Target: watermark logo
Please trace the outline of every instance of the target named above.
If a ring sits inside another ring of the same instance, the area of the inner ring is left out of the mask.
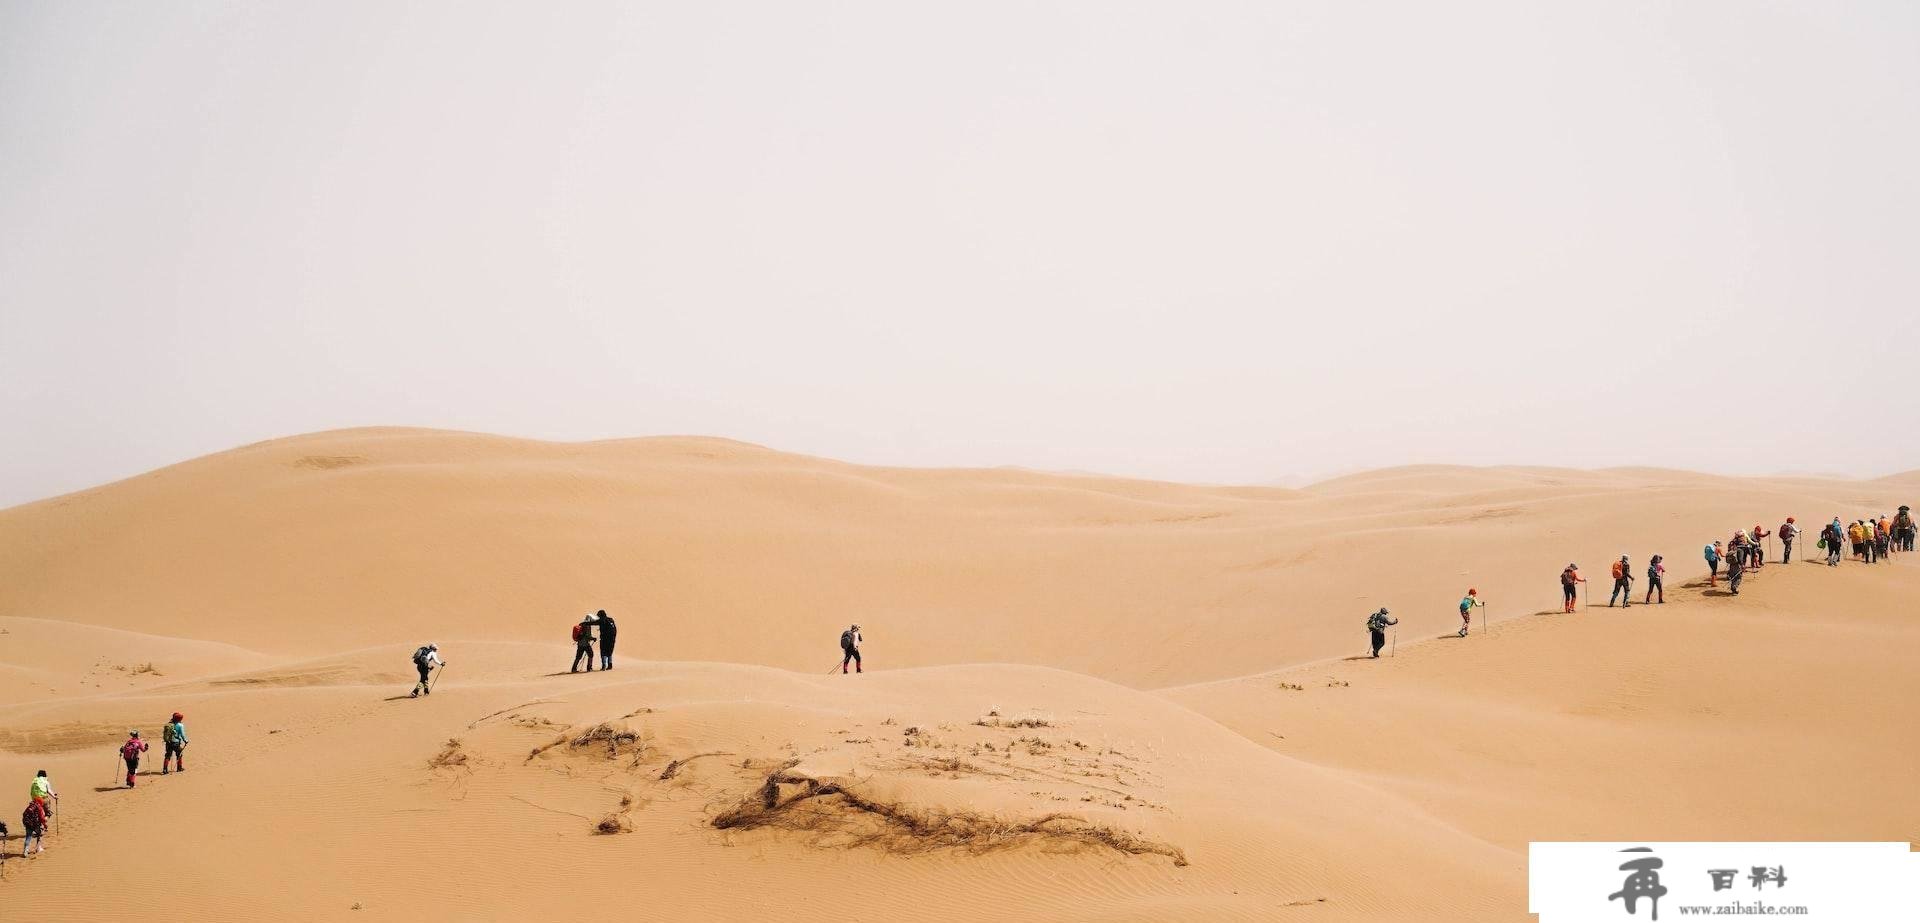
[[[1529,852],[1529,909],[1544,923],[1630,923],[1670,916],[1784,916],[1809,921],[1920,920],[1920,856],[1903,843],[1533,843]]]

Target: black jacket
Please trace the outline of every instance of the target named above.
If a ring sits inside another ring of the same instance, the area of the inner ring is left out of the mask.
[[[616,640],[618,631],[615,621],[610,617],[603,616],[596,619],[601,643],[612,643]]]

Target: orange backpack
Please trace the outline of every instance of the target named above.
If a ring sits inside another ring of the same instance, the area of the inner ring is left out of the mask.
[[[1626,566],[1624,562],[1617,562],[1612,565],[1612,576],[1616,579],[1622,578],[1626,573]]]

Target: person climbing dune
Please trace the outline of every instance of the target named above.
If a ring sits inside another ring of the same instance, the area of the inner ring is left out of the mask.
[[[1703,548],[1704,557],[1710,568],[1709,581],[1709,586],[1718,586],[1718,571],[1723,556],[1722,543],[1717,540]]]
[[[1477,598],[1477,592],[1476,588],[1470,588],[1459,604],[1459,612],[1462,623],[1458,633],[1458,637],[1465,637],[1469,634],[1471,619],[1471,610],[1476,607],[1484,607],[1484,603]]]
[[[1656,591],[1658,594],[1658,602],[1664,605],[1664,594],[1663,579],[1665,571],[1662,555],[1656,554],[1651,557],[1647,571],[1648,585],[1646,593],[1646,603],[1650,604],[1654,603]]]
[[[587,672],[593,672],[595,662],[593,624],[594,617],[589,615],[573,626],[571,635],[576,645],[576,653],[569,672],[579,672],[582,661],[584,660]]]
[[[854,672],[859,673],[863,672],[861,649],[863,642],[863,638],[859,624],[853,623],[850,628],[844,631],[840,637],[840,643],[843,653],[843,659],[841,665],[843,676],[847,673],[849,663],[853,665]]]
[[[1585,578],[1580,577],[1575,563],[1569,563],[1560,576],[1560,580],[1564,597],[1564,611],[1568,613],[1575,613],[1575,607],[1578,596],[1578,584],[1586,582]]]
[[[1783,545],[1783,555],[1781,563],[1789,565],[1792,561],[1792,550],[1800,531],[1795,524],[1795,518],[1789,516],[1777,531]]]
[[[1623,602],[1622,608],[1631,607],[1631,601],[1633,576],[1628,556],[1623,554],[1617,562],[1612,566],[1612,575],[1614,579],[1613,590],[1609,597],[1608,607],[1613,607],[1616,598],[1621,598]]]
[[[135,787],[137,770],[141,757],[149,748],[147,743],[140,739],[139,730],[130,730],[128,740],[123,743],[120,749],[120,755],[125,762],[127,770],[124,784],[129,788]]]
[[[602,670],[611,670],[613,654],[615,649],[618,629],[615,620],[603,610],[597,610],[594,620],[599,629],[599,648]]]
[[[424,694],[430,694],[432,673],[435,666],[445,666],[446,662],[441,659],[435,643],[429,643],[415,650],[412,661],[418,673],[419,678],[409,697],[417,697]]]
[[[43,803],[38,799],[31,799],[21,814],[24,833],[22,858],[36,853],[45,853],[45,836],[49,816]],[[34,849],[36,842],[39,848]]]
[[[1369,616],[1366,623],[1370,637],[1371,653],[1372,658],[1377,659],[1380,651],[1386,644],[1386,628],[1398,624],[1396,619],[1390,617],[1387,608],[1383,607]]]
[[[189,743],[182,713],[175,712],[168,723],[163,726],[163,775],[168,774],[170,764],[177,764],[178,771],[184,772],[184,747]]]

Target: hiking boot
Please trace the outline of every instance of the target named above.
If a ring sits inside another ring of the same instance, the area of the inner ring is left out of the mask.
[[[1467,629],[1463,627],[1458,633],[1458,637],[1466,637],[1468,633]]]

